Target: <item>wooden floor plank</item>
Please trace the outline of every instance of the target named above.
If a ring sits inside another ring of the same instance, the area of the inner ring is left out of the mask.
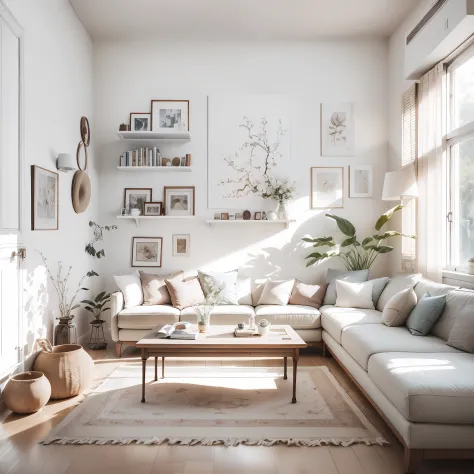
[[[357,456],[351,447],[330,446],[329,451],[339,474],[365,474],[365,471]]]

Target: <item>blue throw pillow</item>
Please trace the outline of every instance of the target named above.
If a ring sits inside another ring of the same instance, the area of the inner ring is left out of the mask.
[[[408,329],[412,335],[421,336],[426,336],[431,330],[442,314],[446,300],[446,295],[436,296],[431,296],[427,291],[419,300],[417,304],[410,314],[406,323]]]

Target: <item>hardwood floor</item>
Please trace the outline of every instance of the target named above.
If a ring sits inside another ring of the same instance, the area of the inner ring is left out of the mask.
[[[247,473],[266,474],[402,474],[403,450],[383,421],[333,359],[321,357],[314,349],[303,351],[299,364],[307,366],[326,365],[351,397],[375,426],[391,442],[388,447],[357,445],[348,448],[338,447],[323,447],[311,448],[276,446],[272,447],[222,447],[184,446],[110,446],[61,446],[57,445],[43,446],[37,443],[79,403],[82,397],[50,403],[39,413],[28,416],[18,416],[6,411],[1,418],[0,433],[0,473],[31,474],[233,474]],[[418,474],[473,474],[474,463],[470,461],[433,461],[424,463]],[[191,360],[168,360],[166,364],[173,365],[272,366],[281,364],[281,360],[216,360],[195,359]],[[94,386],[98,386],[120,363],[111,350],[89,352],[96,362]],[[121,359],[138,358],[140,352],[133,348],[126,348]]]

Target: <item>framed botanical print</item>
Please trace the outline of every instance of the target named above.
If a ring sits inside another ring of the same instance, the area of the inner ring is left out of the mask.
[[[147,216],[160,216],[162,215],[163,207],[162,202],[145,202],[144,205],[144,215]]]
[[[328,156],[339,157],[346,156],[352,156],[355,154],[354,147],[354,103],[321,103],[321,156]]]
[[[170,216],[193,216],[195,213],[195,186],[164,186],[164,201],[165,215]]]
[[[133,237],[132,242],[132,261],[131,263],[132,267],[162,267],[162,237]]]
[[[59,177],[58,173],[33,165],[31,168],[31,226],[32,230],[58,230],[58,207],[59,185]]]
[[[190,234],[175,234],[172,236],[173,246],[173,256],[177,257],[182,256],[190,256]]]
[[[133,131],[138,132],[151,131],[151,113],[130,113],[130,130]]]
[[[152,100],[151,103],[152,131],[157,132],[178,132],[189,131],[189,100]]]
[[[342,208],[344,207],[344,167],[311,167],[311,209],[319,209]]]
[[[129,213],[134,209],[140,210],[140,214],[143,214],[145,202],[152,202],[152,188],[125,188],[124,193],[124,203],[123,207],[129,211]]]
[[[373,191],[373,166],[368,166],[350,165],[349,168],[349,197],[354,198],[368,198],[372,197]]]

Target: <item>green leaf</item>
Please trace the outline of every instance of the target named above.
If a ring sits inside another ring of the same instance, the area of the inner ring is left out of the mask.
[[[373,239],[373,237],[371,236],[366,238],[362,241],[362,245],[365,246],[370,243]]]
[[[316,259],[321,258],[322,254],[317,252],[314,252],[304,258],[306,259],[310,258],[314,258]]]
[[[403,206],[402,205],[398,205],[396,206],[380,216],[376,223],[375,228],[378,231],[392,218],[395,212],[397,212],[403,208]]]
[[[89,225],[91,228],[94,224],[94,222],[90,221],[89,220]]]
[[[301,240],[310,243],[318,243],[329,242],[333,241],[333,237],[313,238],[315,239],[306,237]]]
[[[313,246],[314,248],[327,246],[328,247],[332,247],[336,246],[336,244],[333,240],[332,242],[320,242],[313,244]]]
[[[106,293],[104,290],[103,292],[99,293],[94,300],[96,303],[100,301],[101,301],[101,300]]]
[[[306,262],[306,267],[308,267],[315,264],[318,260],[316,259],[310,259],[312,260],[308,260],[307,264]]]
[[[71,311],[75,309],[79,308],[82,306],[79,304],[74,305],[71,309]]]
[[[108,307],[103,309],[102,308],[102,312],[104,312],[108,310],[110,310],[110,308]]]
[[[89,305],[95,305],[95,303],[93,301],[89,300],[82,300],[81,303]]]
[[[89,306],[87,306],[84,308],[88,311],[93,312],[94,310],[95,309]]]
[[[340,246],[342,248],[347,247],[356,243],[356,236],[354,236],[350,238],[343,241]]]
[[[326,214],[326,216],[336,221],[338,227],[343,234],[349,237],[351,237],[355,236],[356,232],[355,228],[352,223],[347,220],[333,214]]]
[[[395,248],[391,246],[380,246],[378,247],[374,247],[374,250],[379,253],[382,254],[388,253],[390,252]]]

